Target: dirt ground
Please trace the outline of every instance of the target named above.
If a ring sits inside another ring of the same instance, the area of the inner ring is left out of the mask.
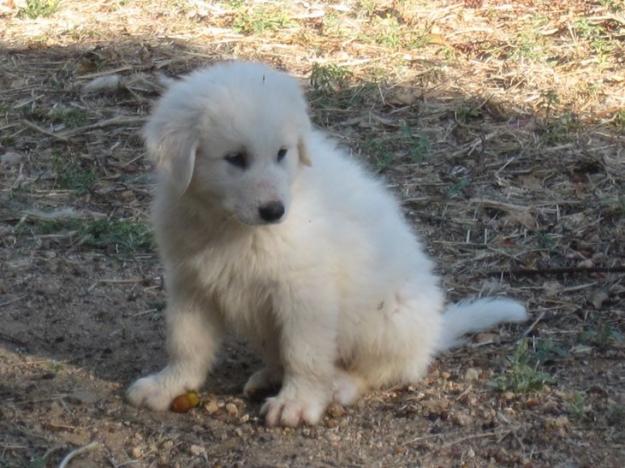
[[[80,449],[68,466],[576,466],[619,467],[625,464],[625,7],[621,1],[407,1],[231,2],[122,0],[86,2],[0,1],[0,466],[57,467],[72,450]],[[425,379],[411,387],[375,391],[350,408],[332,407],[319,427],[265,429],[259,416],[260,402],[243,399],[241,386],[260,362],[235,338],[229,340],[203,390],[200,405],[185,414],[158,414],[128,406],[122,394],[134,378],[160,368],[165,363],[162,272],[148,223],[152,169],[144,154],[138,130],[163,86],[163,76],[174,77],[204,64],[235,57],[263,60],[299,76],[307,90],[314,120],[388,181],[435,260],[451,301],[472,295],[506,294],[526,302],[532,316],[529,323],[490,330],[472,337],[467,346],[437,358]]]

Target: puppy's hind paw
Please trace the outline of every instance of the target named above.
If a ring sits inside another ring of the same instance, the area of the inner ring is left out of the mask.
[[[159,374],[154,374],[147,377],[141,378],[134,382],[127,391],[126,396],[129,402],[133,405],[139,407],[146,407],[156,411],[164,411],[168,409],[172,400],[176,395],[175,391],[167,386],[159,377]]]
[[[278,391],[282,378],[281,372],[279,370],[266,367],[251,375],[244,387],[243,392],[246,397],[253,399],[258,399],[268,395],[273,391]]]

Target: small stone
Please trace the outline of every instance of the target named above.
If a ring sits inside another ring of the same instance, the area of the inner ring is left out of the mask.
[[[452,414],[451,418],[454,423],[460,426],[468,426],[471,422],[472,421],[471,417],[467,414],[460,412]]]
[[[472,368],[468,368],[465,373],[464,380],[468,382],[473,382],[479,380],[480,376],[480,370],[478,369]]]
[[[515,394],[514,393],[510,391],[507,391],[503,393],[503,397],[506,401],[510,401],[514,399],[515,398]]]
[[[225,406],[226,413],[231,417],[238,417],[239,411],[237,407],[234,403],[227,403]]]
[[[602,307],[603,303],[607,301],[609,297],[608,293],[604,290],[597,290],[592,296],[590,300],[592,304],[595,309],[599,309]]]
[[[127,201],[131,200],[135,198],[135,195],[133,191],[129,190],[125,190],[119,194],[121,198]]]
[[[250,418],[249,414],[245,414],[240,418],[240,422],[242,423],[246,423],[248,422]]]
[[[425,400],[421,402],[426,414],[435,416],[439,416],[443,417],[447,415],[447,412],[449,408],[449,402],[443,399],[434,399],[430,400]]]
[[[131,453],[132,457],[136,459],[139,458],[141,458],[143,454],[143,451],[141,447],[140,446],[136,446],[132,448]]]
[[[475,453],[473,449],[471,448],[469,448],[465,454],[467,458],[475,458]]]
[[[579,262],[577,266],[580,268],[590,268],[594,267],[594,263],[593,263],[592,259],[588,258],[590,259],[585,259]]]
[[[205,453],[205,449],[202,447],[198,445],[193,444],[189,447],[189,452],[193,455],[195,456],[199,456]]]
[[[207,401],[204,405],[204,409],[211,415],[215,413],[219,410],[219,406],[217,401],[214,399],[212,399]]]

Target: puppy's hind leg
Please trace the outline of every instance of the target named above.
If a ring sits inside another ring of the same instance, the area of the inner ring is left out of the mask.
[[[273,390],[277,390],[281,384],[283,373],[279,367],[267,366],[253,373],[244,386],[243,392],[246,397],[257,400],[263,396],[265,396]]]
[[[354,403],[367,390],[367,385],[364,379],[353,373],[341,370],[337,370],[334,382],[334,390],[333,397],[334,401],[344,406],[348,406]]]
[[[175,397],[189,390],[196,390],[201,386],[212,363],[222,334],[222,325],[195,304],[177,302],[168,307],[167,315],[168,347],[168,365],[159,372],[137,380],[127,391],[127,399],[136,406],[145,406],[151,409],[159,411],[166,410]]]

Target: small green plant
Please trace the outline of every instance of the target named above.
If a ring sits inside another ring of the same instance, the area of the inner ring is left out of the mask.
[[[363,146],[364,153],[372,157],[377,172],[382,172],[391,166],[394,160],[394,155],[390,150],[389,146],[383,137],[378,137],[366,141]]]
[[[26,5],[18,11],[21,17],[25,16],[31,19],[35,19],[41,17],[48,17],[52,15],[57,11],[60,4],[60,0],[26,0]]]
[[[568,112],[555,119],[548,119],[542,126],[539,131],[539,133],[544,143],[549,145],[566,143],[573,139],[576,133],[580,128],[580,122],[576,115],[570,112]]]
[[[580,420],[584,418],[585,412],[585,402],[584,395],[580,392],[575,392],[572,398],[568,403],[567,412],[575,419]]]
[[[373,17],[375,13],[377,7],[376,0],[360,0],[357,4],[357,11],[361,11],[369,18]]]
[[[586,18],[582,18],[574,23],[574,28],[578,35],[587,41],[592,49],[599,57],[603,57],[608,54],[613,50],[614,46],[610,41],[602,25],[590,23]]]
[[[448,188],[447,193],[448,197],[454,197],[460,194],[470,185],[471,181],[469,177],[464,176],[453,184],[452,186]]]
[[[67,128],[74,128],[79,127],[85,124],[87,120],[87,116],[86,112],[80,109],[74,108],[61,108],[57,107],[52,109],[48,114],[54,123],[60,123],[64,124]]]
[[[263,7],[245,9],[243,6],[237,12],[232,26],[236,31],[246,34],[261,34],[267,31],[276,31],[290,26],[292,22],[286,11],[282,8],[268,5]]]
[[[622,2],[622,0],[599,0],[599,2],[602,6],[607,7],[610,11],[615,12],[617,12],[625,10],[625,3]]]
[[[554,381],[551,375],[543,371],[539,370],[539,362],[530,350],[527,337],[518,343],[512,355],[507,358],[508,364],[507,368],[504,373],[498,376],[492,381],[492,385],[499,391],[511,391],[521,393],[525,393],[542,389],[543,386]]]
[[[403,121],[400,128],[402,147],[403,145],[403,141],[406,141],[409,149],[409,156],[413,162],[421,162],[425,160],[431,149],[430,143],[426,135],[415,133],[411,127],[404,121]]]
[[[332,64],[322,65],[314,62],[312,69],[310,79],[310,83],[313,90],[324,93],[337,91],[337,90],[345,88],[351,75],[350,71],[344,67]]]
[[[377,23],[377,28],[378,30],[374,37],[375,41],[378,45],[395,49],[402,45],[402,35],[399,23],[395,17],[387,16],[386,18],[382,18]]]
[[[553,250],[556,245],[557,245],[557,241],[556,237],[552,234],[547,232],[542,231],[538,231],[536,234],[536,241],[538,245],[542,249],[549,250]]]
[[[625,422],[625,405],[619,404],[613,404],[608,407],[606,415],[606,419],[607,423],[611,426],[622,427]]]
[[[617,217],[625,216],[625,196],[618,196],[614,197],[607,197],[600,200],[600,207],[603,212],[605,216],[618,218]]]
[[[594,346],[602,351],[608,350],[616,343],[624,342],[624,336],[608,322],[602,322],[592,327],[585,330],[577,337],[580,342]]]
[[[53,156],[53,166],[57,176],[57,186],[62,189],[75,191],[79,194],[83,194],[89,191],[95,183],[97,179],[95,171],[91,169],[86,169],[81,166],[79,162],[72,158],[65,161],[58,153]]]
[[[517,38],[515,46],[511,56],[515,59],[520,60],[538,61],[544,58],[544,48],[541,40],[537,34],[532,30],[528,30],[520,33]]]
[[[566,349],[551,339],[542,339],[535,342],[535,355],[537,362],[542,365],[554,362],[559,359],[566,358],[569,354]]]
[[[613,124],[618,128],[622,130],[625,130],[625,109],[622,109],[618,111],[614,114]]]
[[[454,116],[457,121],[463,124],[466,124],[473,120],[479,119],[483,117],[482,109],[468,105],[462,105],[454,112]]]

